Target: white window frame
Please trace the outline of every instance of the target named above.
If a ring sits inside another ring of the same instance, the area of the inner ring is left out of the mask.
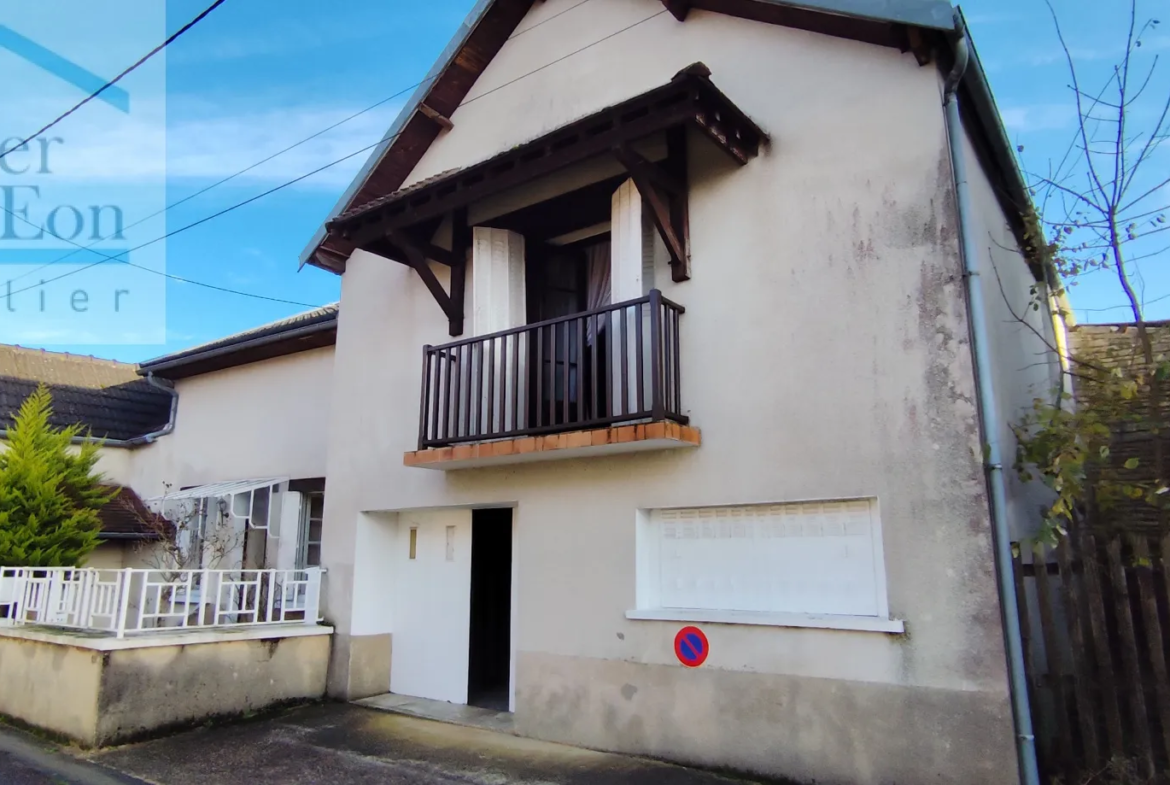
[[[871,524],[873,535],[875,584],[877,604],[877,615],[852,615],[662,607],[659,596],[660,588],[660,535],[651,519],[655,509],[695,509],[666,507],[638,510],[636,520],[636,607],[626,612],[626,618],[633,620],[720,623],[763,626],[795,627],[892,633],[904,633],[904,621],[889,618],[888,597],[879,504],[875,496],[853,498],[791,502],[775,502],[767,504],[802,504],[864,501],[872,504]],[[756,506],[752,505],[711,505],[710,508]]]
[[[319,555],[323,539],[324,492],[303,491],[297,540],[296,569],[304,569],[310,566],[319,566],[321,565],[307,565],[308,551],[309,545],[317,545]],[[312,502],[315,497],[321,497],[322,508],[321,523],[321,540],[311,541],[309,537],[311,531],[310,526],[312,519]]]

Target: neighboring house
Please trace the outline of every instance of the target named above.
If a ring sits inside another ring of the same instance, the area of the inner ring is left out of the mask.
[[[103,543],[89,560],[92,567],[165,567],[177,557],[185,567],[292,569],[319,565],[325,482],[325,455],[337,307],[329,306],[144,363],[140,366],[0,345],[0,414],[6,424],[38,382],[47,384],[53,395],[54,425],[82,424],[93,437],[104,440],[98,467],[109,482],[126,487],[120,498],[103,509]],[[143,548],[144,541],[157,540],[158,525],[129,526],[127,516],[147,508],[167,515],[175,524],[170,547]]]
[[[0,680],[11,686],[0,691],[0,713],[88,746],[109,745],[219,717],[248,715],[289,701],[318,700],[324,695],[332,628],[320,624],[321,549],[326,441],[336,309],[326,308],[136,366],[35,352],[35,373],[22,361],[0,386],[7,418],[36,381],[49,383],[60,406],[54,423],[92,425],[92,436],[111,436],[100,450],[99,468],[123,490],[101,510],[104,540],[84,565],[98,569],[28,569],[29,565],[0,564]],[[135,409],[145,403],[133,393],[159,394],[153,417]],[[0,348],[24,360],[28,350]]]
[[[174,433],[137,452],[128,483],[170,517],[188,521],[179,531],[181,550],[205,568],[264,568],[291,569],[319,565],[325,486],[325,455],[332,382],[333,344],[336,334],[337,306],[328,306],[140,364],[139,372],[173,382],[179,401]],[[214,534],[209,524],[218,512],[219,526]],[[193,542],[202,542],[202,549],[191,550]]]
[[[149,508],[132,488],[122,486],[110,486],[115,495],[98,511],[102,524],[100,537],[101,543],[86,559],[84,566],[99,569],[121,569],[126,567],[149,568],[159,559],[160,553],[156,548],[173,533],[173,526]]]
[[[113,483],[126,483],[132,451],[165,433],[172,417],[173,396],[169,389],[139,376],[133,364],[0,344],[0,440],[4,439],[22,402],[42,383],[51,392],[53,409],[50,424],[56,427],[82,425],[83,435],[104,441],[97,468]],[[86,564],[106,568],[137,566],[158,539],[159,529],[137,515],[146,510],[132,489],[125,489],[99,512],[102,523],[101,543]]]
[[[1026,306],[1044,271],[1020,252],[1027,193],[965,28],[945,1],[901,0],[865,5],[827,0],[593,0],[481,1],[310,246],[303,261],[343,276],[329,410],[324,548],[326,617],[335,628],[329,692],[340,699],[394,693],[512,710],[517,733],[593,747],[824,782],[1016,782],[1018,772],[1012,697],[1027,717],[1026,695],[1012,690],[999,591],[1015,591],[996,569],[995,549],[1036,524],[1035,492],[983,463],[985,437],[1010,458],[1010,422],[1058,378],[1054,323]],[[944,106],[955,65],[960,116]],[[1021,725],[1022,759],[1032,740]]]

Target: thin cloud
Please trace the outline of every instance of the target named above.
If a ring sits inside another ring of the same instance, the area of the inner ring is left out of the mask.
[[[167,134],[167,174],[168,178],[200,182],[227,177],[353,114],[358,108],[310,107],[282,109],[207,117],[181,122],[171,127]],[[293,179],[376,143],[387,131],[399,106],[384,106],[362,115],[241,175],[236,182],[275,184]],[[347,185],[365,160],[367,155],[360,153],[305,180],[304,186],[334,189]]]
[[[1068,104],[1037,104],[1026,106],[1005,108],[1001,110],[1001,116],[1006,127],[1014,132],[1021,133],[1055,130],[1071,127],[1076,115],[1075,108]]]
[[[284,108],[225,110],[216,106],[185,103],[182,119],[162,123],[163,112],[138,112],[119,124],[77,123],[60,130],[61,141],[51,145],[51,175],[20,180],[22,184],[111,186],[165,181],[194,188],[229,177],[349,116],[365,107],[307,105]],[[361,115],[234,178],[231,185],[268,186],[285,183],[376,143],[386,132],[400,105],[388,104]],[[298,187],[336,190],[347,186],[368,155],[361,152],[298,183]],[[25,162],[33,163],[34,148]]]

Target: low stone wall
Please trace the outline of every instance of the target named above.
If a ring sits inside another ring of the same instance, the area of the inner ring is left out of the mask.
[[[88,748],[126,741],[219,716],[243,714],[288,701],[317,699],[324,695],[332,629],[319,626],[169,634],[124,639],[98,638],[39,628],[0,628],[0,714],[69,738]]]

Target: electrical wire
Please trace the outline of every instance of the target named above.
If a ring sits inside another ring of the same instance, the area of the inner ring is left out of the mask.
[[[226,1],[216,0],[214,3],[137,61],[49,123],[15,145],[4,149],[0,149],[0,160],[52,128],[111,87],[180,37]]]
[[[123,227],[122,231],[128,230],[202,195],[246,173],[383,105],[436,79],[436,75],[404,88],[268,156],[234,173],[229,175]],[[82,250],[91,250],[101,242],[111,238],[106,237],[95,241],[87,246],[81,246],[65,255],[12,278],[12,282],[34,274],[48,267],[73,257]],[[508,40],[513,40],[584,5],[593,0],[581,0],[579,2],[510,36]]]
[[[103,252],[90,247],[83,246],[68,238],[53,234],[52,236],[74,245],[81,250],[87,250],[104,258],[96,264],[112,261],[120,263],[179,282],[218,291],[256,299],[311,308],[320,307],[313,304],[284,299],[237,290],[191,279],[161,271],[114,256],[109,255]],[[23,216],[0,205],[0,210],[35,228],[40,228],[34,223]],[[27,288],[8,293],[8,296],[29,290]],[[18,278],[22,276],[8,280],[8,283]],[[130,252],[123,252],[126,256]]]
[[[122,252],[128,254],[162,241],[194,228],[291,186],[325,170],[381,145],[390,145],[402,134],[400,130],[397,134],[385,136],[374,142],[320,167],[191,223]],[[664,9],[601,38],[463,102],[460,106],[465,106],[505,88],[617,36],[666,13]],[[79,273],[109,261],[123,261],[115,257],[107,257],[37,284],[14,291],[10,295],[28,291]]]

